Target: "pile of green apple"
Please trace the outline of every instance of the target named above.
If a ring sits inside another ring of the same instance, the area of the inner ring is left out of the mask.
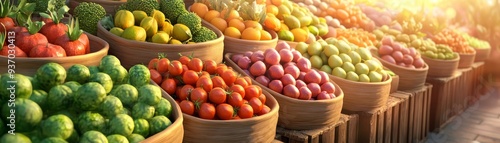
[[[386,81],[389,77],[386,70],[384,70],[382,64],[377,59],[373,58],[368,48],[361,48],[347,41],[333,38],[329,38],[324,40],[318,40],[309,44],[301,42],[294,48],[298,51],[305,57],[309,58],[312,67],[341,78],[358,82],[379,82]]]
[[[419,53],[424,56],[432,59],[447,60],[453,60],[458,58],[458,54],[451,49],[452,48],[448,46],[443,44],[436,44],[430,39],[424,39],[426,40],[422,40],[421,47],[420,45],[417,49]]]
[[[491,47],[489,43],[489,42],[482,40],[478,39],[467,34],[463,34],[464,39],[468,42],[469,46],[470,46],[476,49],[487,49]]]

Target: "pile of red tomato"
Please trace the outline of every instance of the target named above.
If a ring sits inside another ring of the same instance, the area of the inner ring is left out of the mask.
[[[148,65],[151,73],[151,79],[158,84],[171,96],[177,101],[183,113],[204,119],[215,120],[222,120],[243,119],[261,115],[268,113],[271,109],[266,105],[266,96],[262,93],[262,89],[256,85],[252,85],[251,78],[241,76],[230,67],[224,64],[218,64],[212,60],[203,60],[186,56],[182,56],[176,60],[170,60],[161,56],[151,60]]]

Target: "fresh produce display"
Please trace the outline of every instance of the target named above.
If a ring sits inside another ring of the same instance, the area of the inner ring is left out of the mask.
[[[418,47],[417,51],[426,57],[434,59],[445,60],[454,60],[458,58],[458,54],[452,50],[449,46],[441,44],[435,44],[432,40],[428,39],[424,40],[420,40],[422,41],[420,45],[415,45],[415,47]]]
[[[69,9],[66,5],[58,9],[53,9],[56,7],[52,5],[48,6],[50,10],[45,13],[39,13],[42,17],[42,19],[38,21],[31,20],[33,11],[32,3],[28,3],[22,11],[17,13],[17,19],[18,23],[26,23],[23,25],[19,25],[10,29],[11,30],[16,33],[15,38],[11,38],[8,40],[4,40],[3,46],[1,55],[6,56],[11,52],[8,51],[10,43],[13,43],[17,56],[22,57],[65,57],[81,55],[90,53],[90,44],[87,36],[79,27],[78,19],[71,19],[69,25],[62,23],[62,20]],[[6,33],[1,32],[4,39],[6,38]]]
[[[365,15],[361,10],[359,6],[355,5],[354,0],[296,0],[297,2],[301,2],[305,4],[310,11],[317,16],[321,17],[325,17],[330,16],[332,20],[337,19],[340,23],[340,24],[346,28],[362,28],[371,31],[375,26],[374,22]],[[337,27],[336,21],[327,21],[328,25]],[[331,24],[336,24],[332,25]]]
[[[249,75],[262,85],[267,87],[275,92],[280,93],[288,97],[303,100],[324,100],[336,98],[334,84],[330,80],[328,74],[323,71],[319,71],[312,69],[310,60],[302,56],[298,51],[293,49],[285,42],[279,42],[275,49],[270,49],[263,51],[249,52],[245,54],[237,54],[232,56],[231,59],[242,69]]]
[[[0,1],[1,6],[0,15],[0,22],[3,26],[0,27],[0,32],[4,32],[7,30],[12,28],[16,26],[16,24],[13,18],[10,17],[12,13],[15,13],[15,9],[14,9],[13,5],[11,5],[10,1]]]
[[[27,0],[28,3],[32,3],[36,4],[35,11],[36,12],[47,12],[45,11],[50,10],[50,7],[54,6],[55,9],[59,9],[66,5],[66,0]]]
[[[341,78],[353,81],[366,82],[378,82],[385,81],[389,78],[381,63],[377,59],[373,58],[368,48],[361,48],[347,41],[333,38],[329,38],[324,40],[319,40],[308,45],[304,43],[299,43],[295,48],[296,50],[310,59],[312,67]]]
[[[253,4],[253,5],[246,1],[242,1],[239,7],[239,11],[235,9],[236,5],[231,1],[225,1],[220,3],[217,1],[211,1],[210,7],[203,3],[197,2],[190,6],[190,11],[196,13],[197,15],[213,25],[223,32],[225,36],[239,39],[252,40],[271,40],[272,38],[271,34],[263,28],[263,27],[260,23],[262,16],[266,14],[264,9],[266,5],[260,4]],[[280,26],[279,19],[278,22],[272,24],[278,24],[275,26]],[[227,5],[227,7],[220,6],[222,5]]]
[[[176,60],[171,60],[160,55],[159,58],[155,58],[150,61],[148,65],[151,75],[151,79],[158,84],[170,95],[177,101],[183,113],[189,115],[198,117],[203,119],[214,120],[231,120],[251,118],[255,116],[263,115],[267,113],[271,110],[266,104],[266,96],[262,93],[262,89],[258,85],[253,85],[251,80],[247,77],[240,76],[231,68],[223,64],[218,64],[212,60],[207,60],[203,61],[198,58],[183,56]]]
[[[491,48],[490,44],[486,41],[478,39],[467,34],[463,34],[464,39],[468,42],[469,46],[474,48],[477,49],[486,49]]]
[[[305,7],[302,7],[292,1],[286,0],[277,1],[268,0],[266,3],[266,10],[267,14],[266,21],[272,21],[272,22],[263,23],[265,27],[275,30],[278,34],[279,40],[298,42],[308,42],[315,41],[317,36],[321,36],[330,35],[329,32],[331,28],[329,28],[325,20],[315,15]],[[277,20],[273,18],[275,17],[281,21],[281,28],[277,28],[274,23],[277,23]],[[271,18],[271,20],[267,19]]]
[[[470,47],[468,43],[464,37],[462,35],[455,31],[448,29],[446,29],[442,31],[435,35],[431,36],[431,39],[437,44],[441,44],[448,45],[453,51],[458,53],[461,54],[470,54],[475,52],[474,48]]]
[[[368,47],[375,46],[375,43],[377,43],[377,40],[375,35],[371,33],[361,29],[336,29],[336,39],[346,40],[351,43],[356,45],[359,47]]]
[[[106,13],[105,9],[100,5],[92,2],[83,2],[74,8],[74,17],[78,18],[81,21],[85,21],[80,24],[82,30],[94,35],[98,34],[97,33],[97,25],[100,20],[105,17]]]
[[[112,33],[123,38],[131,40],[164,44],[191,44],[209,41],[217,38],[215,32],[202,25],[201,18],[194,13],[188,12],[184,7],[184,2],[179,0],[160,1],[152,0],[131,0],[133,1],[128,1],[119,7],[113,18],[107,17],[103,20],[103,26],[108,29]]]
[[[393,20],[394,16],[395,16],[395,12],[386,8],[385,9],[383,5],[386,3],[378,2],[377,2],[376,6],[371,6],[364,4],[357,4],[366,15],[369,18],[374,21],[375,25],[378,26],[386,25],[390,25]]]
[[[390,63],[393,64],[413,69],[418,69],[423,68],[425,67],[425,63],[418,52],[415,48],[408,48],[403,44],[393,41],[395,40],[391,37],[384,37],[381,42],[381,45],[378,49],[378,53],[381,58],[385,61]]]
[[[161,88],[150,84],[150,73],[147,67],[143,65],[135,65],[127,71],[115,56],[105,56],[99,66],[88,67],[77,64],[72,66],[67,70],[57,63],[48,63],[41,66],[33,77],[19,74],[12,74],[13,79],[10,78],[8,73],[3,74],[0,79],[2,89],[0,89],[2,105],[1,112],[3,123],[7,123],[8,116],[15,116],[16,126],[15,137],[3,130],[0,142],[81,142],[112,142],[116,141],[127,142],[139,142],[168,128],[172,123],[173,106],[166,99],[162,98]],[[7,102],[10,98],[7,86],[11,85],[10,80],[16,80],[16,100],[12,102]],[[2,124],[3,129],[7,128],[7,124]],[[16,107],[10,107],[14,102]],[[15,113],[8,111],[15,110]]]

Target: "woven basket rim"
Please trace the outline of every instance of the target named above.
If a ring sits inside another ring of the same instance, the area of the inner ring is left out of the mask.
[[[418,68],[412,69],[407,67],[403,67],[392,63],[390,63],[382,59],[381,58],[378,53],[373,53],[378,49],[372,48],[368,49],[371,51],[372,55],[372,57],[374,57],[378,60],[384,65],[387,65],[392,66],[392,67],[401,69],[410,71],[421,72],[426,71],[430,68],[429,67],[425,61],[424,62],[424,68],[422,68],[416,69]],[[421,56],[420,56],[421,58],[423,57]]]
[[[269,108],[271,108],[271,111],[263,115],[258,116],[244,119],[232,120],[213,120],[205,119],[182,113],[183,117],[186,118],[193,120],[197,120],[202,121],[208,123],[226,124],[243,123],[241,122],[256,121],[266,119],[276,115],[278,113],[279,109],[279,104],[275,98],[268,92],[264,90],[262,92],[266,97],[266,101],[270,101],[275,104],[274,105],[274,106]]]
[[[456,58],[451,60],[446,60],[436,59],[430,58],[426,56],[421,56],[421,58],[425,60],[429,60],[439,62],[448,62],[446,63],[456,62],[460,60],[460,54],[459,54],[456,52],[453,53],[456,55]]]
[[[302,103],[333,103],[338,101],[336,100],[341,100],[343,99],[344,95],[344,93],[340,86],[337,85],[331,78],[329,82],[331,82],[334,84],[336,91],[337,93],[338,91],[338,96],[336,93],[336,97],[332,99],[324,100],[303,100],[287,97],[287,96],[280,93],[278,93],[261,84],[257,82],[253,83],[270,90],[267,91],[271,93],[274,95],[279,95],[287,98],[284,99],[286,100]],[[236,65],[229,57],[234,53],[228,53],[223,57],[227,60],[224,61],[232,63]],[[243,74],[246,76],[250,76],[245,73],[241,73],[239,74]],[[243,70],[241,68],[237,67],[239,70]],[[315,70],[317,69],[313,69],[311,70]],[[253,79],[251,80],[256,80],[254,79]],[[235,68],[234,66],[233,68]],[[341,96],[342,98],[340,98]]]
[[[60,57],[16,57],[16,59],[20,59],[39,60],[53,60],[58,59],[58,60],[62,59],[67,60],[72,60],[85,58],[89,56],[94,56],[99,55],[108,51],[109,49],[109,43],[99,37],[98,37],[86,32],[84,32],[87,36],[89,40],[89,44],[90,46],[90,42],[94,42],[103,43],[104,45],[105,46],[101,49],[97,51],[88,53],[88,54],[74,56]],[[6,59],[9,57],[1,55],[0,54],[0,59]]]
[[[113,34],[102,26],[101,21],[99,21],[97,25],[98,29],[98,34],[100,30],[102,33],[108,35],[110,38],[115,39],[119,39],[129,43],[139,43],[143,45],[143,47],[128,47],[131,48],[144,49],[148,49],[152,50],[157,49],[159,49],[154,47],[156,47],[163,46],[161,47],[172,49],[172,48],[187,49],[195,49],[201,46],[204,46],[213,45],[216,43],[222,42],[223,41],[225,37],[220,30],[219,30],[209,23],[202,21],[202,26],[204,26],[215,32],[219,38],[212,40],[198,43],[190,44],[175,45],[171,44],[162,44],[149,42],[143,41],[145,42],[126,39],[119,36]]]

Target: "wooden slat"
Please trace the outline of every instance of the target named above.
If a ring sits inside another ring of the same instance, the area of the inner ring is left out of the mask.
[[[350,118],[348,122],[347,134],[347,142],[350,143],[357,143],[359,122],[359,116],[356,114],[352,115],[350,115]]]

